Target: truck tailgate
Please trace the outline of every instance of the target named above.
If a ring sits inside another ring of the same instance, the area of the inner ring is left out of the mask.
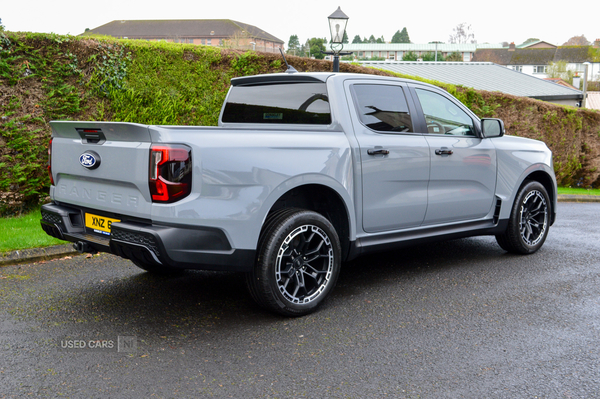
[[[52,160],[51,169],[55,184],[51,189],[51,197],[54,201],[63,202],[113,213],[123,213],[131,216],[146,217],[150,214],[151,202],[148,181],[150,137],[148,126],[130,123],[96,122],[50,122],[52,129]]]

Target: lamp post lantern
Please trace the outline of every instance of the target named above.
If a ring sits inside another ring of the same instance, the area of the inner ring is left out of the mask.
[[[343,41],[345,34],[346,27],[349,17],[338,6],[338,9],[328,17],[331,36],[330,47],[332,51],[324,54],[333,55],[333,72],[339,72],[339,58],[340,54],[344,55],[351,54],[351,52],[347,53],[341,53],[343,46]]]

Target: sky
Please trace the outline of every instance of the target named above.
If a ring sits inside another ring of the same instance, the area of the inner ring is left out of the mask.
[[[277,1],[269,0],[251,1],[229,0],[222,1],[206,0],[197,1],[179,0],[174,2],[151,0],[105,0],[94,2],[78,0],[30,0],[23,2],[12,0],[0,0],[0,18],[6,30],[39,32],[78,35],[88,28],[92,29],[116,20],[171,19],[230,19],[256,26],[282,40],[287,44],[291,35],[297,35],[301,43],[312,37],[325,37],[329,40],[328,16],[340,6],[342,10],[349,18],[347,30],[350,41],[356,34],[367,38],[371,35],[389,42],[396,31],[407,28],[411,42],[420,44],[435,41],[447,42],[455,27],[460,23],[465,22],[470,25],[478,43],[490,43],[513,42],[518,45],[529,38],[537,38],[556,45],[561,45],[573,36],[584,35],[590,42],[600,38],[600,26],[598,19],[600,8],[600,1],[564,3],[553,6],[547,1],[543,2],[510,0],[489,2],[467,0],[454,2],[437,0],[413,1],[387,1],[373,2],[362,0]]]

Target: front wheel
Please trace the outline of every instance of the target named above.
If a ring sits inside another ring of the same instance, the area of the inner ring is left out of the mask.
[[[332,290],[338,277],[341,261],[341,246],[335,229],[327,219],[318,213],[306,210],[295,209],[277,212],[273,217],[268,219],[260,238],[254,270],[247,275],[247,285],[252,296],[257,303],[266,309],[285,316],[300,316],[313,312],[322,303]]]
[[[505,250],[512,253],[525,254],[530,254],[536,252],[544,243],[548,234],[550,215],[550,201],[546,189],[539,182],[533,181],[529,181],[522,187],[517,195],[511,211],[508,227],[505,233],[496,236],[497,243]]]

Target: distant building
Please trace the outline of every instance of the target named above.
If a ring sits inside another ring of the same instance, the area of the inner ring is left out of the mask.
[[[557,48],[557,46],[547,42],[543,41],[536,41],[532,42],[521,44],[517,46],[515,46],[513,42],[509,47],[522,48],[530,48],[528,49],[535,48]]]
[[[514,43],[507,47],[499,49],[477,49],[472,60],[475,62],[491,62],[505,66],[516,71],[535,76],[543,79],[547,77],[547,67],[552,62],[563,61],[567,63],[567,68],[578,72],[581,76],[584,72],[584,63],[588,63],[588,80],[596,80],[600,78],[600,62],[596,61],[594,62],[590,54],[590,50],[591,46],[554,46],[545,42],[535,42],[524,46],[515,46]],[[594,44],[596,45],[600,44],[598,40]]]
[[[380,59],[395,61],[401,61],[404,55],[409,52],[413,52],[419,57],[427,53],[433,53],[437,52],[439,56],[447,57],[453,53],[459,53],[463,62],[471,62],[477,49],[502,48],[502,44],[457,44],[433,43],[425,44],[403,43],[356,43],[354,44],[344,44],[343,51],[349,51],[353,52],[354,57],[360,59]]]
[[[497,91],[518,96],[528,97],[554,103],[573,106],[579,106],[583,98],[583,93],[575,88],[563,86],[515,71],[499,65],[486,62],[482,63],[476,62],[424,62],[372,61],[370,62],[361,62],[360,65],[386,70],[411,76],[416,76],[441,82],[470,87],[478,90]]]
[[[104,35],[113,37],[154,41],[165,41],[177,43],[189,43],[199,45],[203,45],[227,47],[268,52],[278,52],[284,45],[283,41],[259,28],[251,25],[227,19],[221,20],[117,20],[87,31],[82,36]]]
[[[586,108],[600,110],[600,92],[588,92],[588,97],[586,103]]]

